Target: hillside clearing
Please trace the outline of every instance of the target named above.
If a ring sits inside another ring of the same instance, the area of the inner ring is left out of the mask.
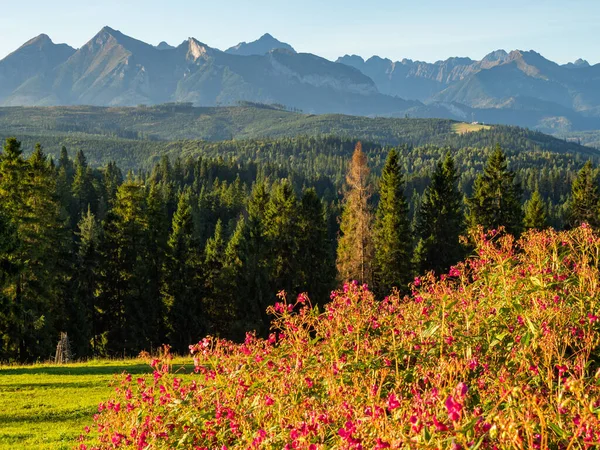
[[[489,130],[493,127],[486,125],[475,123],[455,123],[453,127],[454,132],[458,134],[463,134],[485,130]]]

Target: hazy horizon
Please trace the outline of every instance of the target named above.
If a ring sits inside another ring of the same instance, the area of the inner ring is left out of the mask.
[[[194,37],[210,46],[224,50],[243,41],[250,42],[267,33],[293,46],[297,51],[311,53],[333,60],[346,54],[355,54],[367,59],[374,55],[395,60],[410,59],[432,62],[453,57],[467,57],[478,59],[495,50],[534,50],[561,65],[582,58],[593,64],[600,62],[596,43],[588,37],[600,32],[600,3],[592,0],[574,0],[568,3],[556,0],[522,2],[507,0],[500,6],[465,0],[457,0],[451,4],[437,0],[424,1],[417,5],[405,1],[377,0],[367,6],[354,0],[343,2],[336,0],[323,4],[310,0],[297,4],[281,4],[271,1],[258,0],[249,4],[236,0],[214,4],[176,0],[167,5],[156,0],[142,2],[137,0],[122,4],[117,0],[106,0],[103,4],[81,5],[74,0],[64,0],[59,5],[33,0],[27,4],[11,4],[3,7],[4,22],[0,50],[0,60],[35,36],[46,33],[56,43],[65,43],[77,49],[85,44],[104,26],[109,26],[137,39],[155,45],[162,41],[176,46],[189,37]],[[24,28],[18,19],[33,9],[36,13]]]

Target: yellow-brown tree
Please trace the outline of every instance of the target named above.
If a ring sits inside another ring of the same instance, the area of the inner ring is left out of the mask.
[[[362,283],[372,283],[373,273],[372,263],[374,250],[371,228],[372,224],[372,216],[369,201],[372,191],[370,180],[370,173],[367,162],[367,156],[363,153],[360,141],[356,146],[346,177],[346,190],[344,198],[344,203],[340,226],[340,234],[338,242],[337,265],[339,281],[356,280]]]

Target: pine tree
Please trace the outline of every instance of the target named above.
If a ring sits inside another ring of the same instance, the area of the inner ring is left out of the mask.
[[[522,230],[523,214],[520,200],[521,196],[521,188],[515,181],[515,173],[508,170],[506,156],[498,144],[490,157],[483,173],[475,180],[473,196],[468,199],[467,203],[470,210],[468,220],[470,226],[482,225],[485,230],[496,229],[503,226],[506,232],[518,236]]]
[[[547,206],[537,189],[536,189],[529,200],[525,204],[525,208],[524,227],[527,229],[543,229],[548,226],[547,213]]]
[[[438,274],[444,273],[454,264],[461,260],[464,252],[459,240],[460,235],[464,232],[464,217],[461,206],[462,202],[462,196],[458,188],[459,177],[455,167],[453,157],[448,153],[443,161],[438,162],[430,183],[424,194],[417,221],[416,233],[419,240],[415,253],[415,258],[419,274],[431,270]]]
[[[408,204],[404,195],[404,181],[399,167],[398,154],[394,148],[389,153],[381,175],[379,192],[380,198],[374,225],[375,271],[376,290],[382,294],[394,287],[405,289],[411,278],[412,272],[411,258],[412,254],[412,236]]]
[[[357,280],[363,283],[368,283],[372,281],[373,240],[371,232],[372,216],[369,204],[369,199],[371,195],[371,186],[369,178],[370,171],[367,165],[367,157],[362,151],[362,146],[360,141],[356,146],[346,177],[346,191],[344,199],[344,207],[341,219],[340,228],[341,234],[338,241],[337,262],[338,276],[340,280]]]
[[[576,227],[584,223],[586,223],[597,230],[600,226],[600,195],[598,185],[598,171],[589,160],[578,173],[572,184],[571,195],[569,200],[567,224],[571,227]]]

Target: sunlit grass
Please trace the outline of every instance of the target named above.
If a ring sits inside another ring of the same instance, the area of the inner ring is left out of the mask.
[[[126,371],[133,374],[144,374],[152,372],[148,362],[140,359],[128,360],[94,360],[84,363],[61,365],[42,364],[26,366],[0,366],[0,449],[69,449],[73,447],[76,438],[95,412],[99,403],[111,395],[113,388],[109,385],[116,375]],[[178,365],[184,364],[185,360],[174,360]]]
[[[468,123],[454,123],[453,126],[453,131],[458,134],[462,134],[484,130],[488,130],[492,128],[492,127],[488,125]]]

